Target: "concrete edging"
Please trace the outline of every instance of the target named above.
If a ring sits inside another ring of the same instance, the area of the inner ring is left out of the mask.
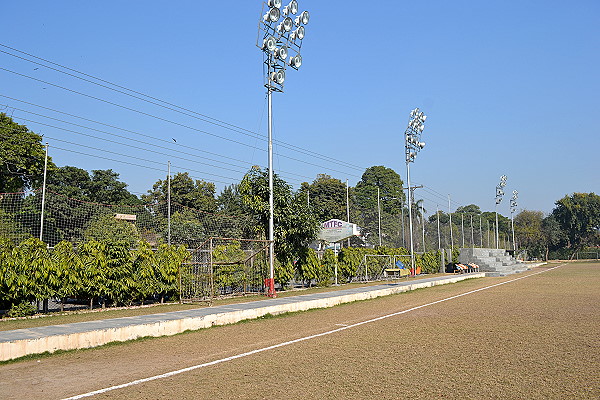
[[[290,301],[286,303],[254,308],[244,309],[178,319],[167,319],[155,321],[148,323],[133,323],[122,326],[102,329],[92,329],[80,332],[66,332],[62,334],[50,334],[46,336],[36,337],[35,330],[40,330],[47,327],[9,331],[4,332],[19,332],[24,338],[20,339],[0,341],[0,361],[5,361],[29,355],[60,350],[70,350],[95,347],[114,342],[122,342],[147,337],[171,336],[189,330],[197,330],[217,325],[224,325],[236,323],[244,320],[255,319],[268,314],[274,315],[320,308],[329,308],[340,304],[364,300],[440,285],[454,283],[467,279],[486,277],[484,272],[449,277],[436,280],[399,285],[380,289],[371,290],[367,287],[361,292],[301,301]],[[82,323],[54,326],[55,329],[72,327]],[[232,304],[229,308],[236,308]]]

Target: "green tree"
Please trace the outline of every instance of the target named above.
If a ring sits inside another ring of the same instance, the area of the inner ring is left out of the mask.
[[[548,261],[550,252],[555,251],[567,245],[567,237],[565,233],[561,228],[559,223],[554,216],[551,214],[542,220],[542,234],[544,239],[545,251],[545,255],[544,259]]]
[[[403,182],[399,175],[393,169],[382,166],[374,166],[368,168],[363,174],[355,189],[355,194],[357,205],[360,209],[377,210],[377,190],[379,189],[380,204],[382,211],[392,215],[396,215],[400,213],[400,208],[405,202],[405,195],[402,189]]]
[[[219,195],[216,200],[217,207],[217,211],[226,215],[235,216],[241,216],[244,212],[243,208],[244,208],[241,196],[239,192],[239,184],[231,184],[233,185],[226,186]]]
[[[112,242],[125,242],[131,248],[136,246],[140,239],[140,236],[134,223],[122,220],[117,220],[113,214],[106,214],[102,215],[95,215],[84,233],[84,239],[89,240]]]
[[[315,215],[319,222],[324,222],[331,219],[347,220],[346,190],[346,184],[339,180],[325,174],[318,174],[316,179],[310,184],[303,182],[301,192],[306,193],[310,201],[310,209]]]
[[[183,245],[177,246],[162,244],[158,247],[155,256],[155,276],[157,280],[157,291],[163,303],[166,296],[174,296],[177,294],[179,285],[179,271],[182,264],[190,258],[190,254]]]
[[[105,295],[108,291],[107,266],[107,244],[99,241],[87,241],[80,248],[79,254],[82,264],[81,284],[82,288],[82,294],[90,299],[90,310],[93,306],[94,298]]]
[[[568,239],[568,247],[575,251],[587,246],[595,246],[600,245],[600,196],[593,193],[574,193],[573,195],[564,197],[556,202],[556,207],[552,212],[552,214],[561,227]]]
[[[470,205],[458,207],[456,210],[456,213],[461,213],[475,215],[480,215],[481,211],[480,207],[474,204],[470,204]]]
[[[283,265],[293,259],[315,239],[319,228],[315,216],[309,211],[304,197],[299,193],[294,193],[290,185],[274,174],[273,179],[274,214],[274,225],[275,255]],[[267,238],[269,223],[269,197],[268,172],[254,166],[243,178],[239,188],[246,213],[254,218],[257,237]]]
[[[193,180],[186,171],[185,173],[174,174],[170,184],[171,189],[171,202],[195,209],[207,212],[217,212],[217,202],[215,198],[215,184],[200,180]],[[168,181],[166,180],[158,180],[153,186],[152,190],[149,190],[147,195],[142,196],[145,202],[154,203],[161,203],[167,201],[168,193]]]
[[[133,291],[130,295],[130,300],[135,299],[140,300],[143,305],[144,300],[160,290],[156,273],[157,272],[155,255],[150,245],[146,242],[140,242],[137,248],[132,251],[132,265],[133,281],[131,284]]]
[[[0,113],[0,193],[21,192],[30,189],[34,189],[40,187],[42,183],[45,160],[45,150],[41,136],[32,132],[24,125],[20,125],[14,122],[12,118],[8,116],[4,113]],[[55,167],[50,157],[48,158],[48,169],[51,170]]]
[[[379,191],[379,201],[381,212],[381,226],[382,236],[381,241],[383,245],[393,244],[400,246],[402,242],[401,236],[402,230],[400,217],[403,207],[405,211],[406,198],[402,189],[403,182],[398,174],[392,169],[381,166],[374,166],[366,169],[353,191],[356,208],[352,219],[363,229],[363,234],[371,244],[376,244],[380,241],[378,236],[379,230],[378,189]],[[409,212],[405,212],[406,219]]]
[[[519,248],[523,248],[527,249],[530,256],[535,257],[541,257],[545,250],[545,243],[542,226],[544,217],[543,212],[539,211],[522,210],[514,219],[515,238],[518,244]]]
[[[132,194],[126,189],[127,184],[118,180],[120,175],[111,169],[107,170],[93,170],[88,185],[89,197],[89,201],[105,204],[118,205],[132,205],[141,204],[140,198]]]
[[[61,300],[61,311],[63,311],[65,302],[67,298],[79,295],[82,288],[82,274],[83,266],[79,257],[75,251],[72,243],[66,241],[62,241],[53,248],[51,257],[57,271],[59,284],[56,293],[57,297]]]

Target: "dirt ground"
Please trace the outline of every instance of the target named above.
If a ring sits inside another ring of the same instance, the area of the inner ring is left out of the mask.
[[[90,397],[94,399],[257,399],[275,398],[298,399],[433,399],[600,399],[600,264],[570,264],[570,265],[392,317],[215,365]],[[320,310],[214,328],[172,337],[146,340],[96,349],[73,352],[35,360],[0,365],[0,399],[59,399],[224,358],[393,313],[545,270],[538,268],[529,272],[505,278],[484,278]]]

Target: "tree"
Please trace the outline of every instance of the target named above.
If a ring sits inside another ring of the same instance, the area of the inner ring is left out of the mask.
[[[544,239],[545,251],[545,255],[544,259],[548,262],[550,251],[554,251],[566,245],[567,241],[566,233],[561,229],[560,225],[554,216],[551,214],[542,220],[542,234]]]
[[[556,207],[552,212],[553,216],[559,224],[566,235],[568,240],[567,246],[575,251],[586,246],[600,245],[600,196],[593,193],[574,193],[573,195],[564,197],[556,202]]]
[[[522,210],[514,219],[515,238],[518,243],[520,248],[524,248],[528,250],[530,256],[539,257],[543,254],[545,247],[545,242],[542,228],[542,224],[544,217],[543,212],[539,211]]]
[[[116,219],[113,214],[95,215],[84,233],[84,239],[89,240],[112,242],[125,242],[130,248],[136,246],[140,240],[140,236],[135,225],[130,222]]]
[[[185,172],[174,175],[170,182],[171,198],[171,202],[179,204],[197,210],[208,212],[215,212],[217,209],[217,203],[215,197],[215,184],[200,180],[194,180]],[[147,195],[142,196],[144,201],[152,203],[161,203],[167,201],[168,191],[168,181],[166,180],[158,180],[153,186],[152,190],[149,190]]]
[[[89,201],[105,204],[120,205],[132,205],[141,204],[141,201],[137,197],[126,190],[127,184],[118,180],[119,174],[110,169],[106,170],[92,170],[89,183],[87,185],[89,193]]]
[[[333,218],[343,220],[347,220],[346,189],[346,184],[341,181],[326,174],[318,174],[316,179],[310,185],[305,182],[302,185],[301,191],[305,193],[309,196],[311,210],[315,215],[319,222],[324,222]]]
[[[239,184],[232,184],[224,188],[220,194],[216,199],[217,211],[224,214],[232,216],[238,216],[243,214],[243,204],[241,196],[239,192]]]
[[[379,189],[380,204],[382,211],[394,215],[400,214],[400,208],[405,202],[405,195],[402,189],[403,183],[399,175],[393,169],[382,166],[374,166],[368,168],[363,174],[360,181],[356,184],[355,194],[358,207],[362,209],[377,210],[377,189]]]
[[[402,189],[403,183],[400,177],[394,170],[381,166],[372,166],[365,171],[353,192],[357,209],[353,218],[363,229],[363,233],[371,244],[379,243],[379,235],[378,188],[379,190],[379,201],[381,212],[382,243],[386,245],[392,243],[398,246],[402,244],[401,236],[402,230],[400,216],[406,202],[405,194]],[[409,217],[406,211],[404,217]]]
[[[0,193],[21,192],[26,190],[38,188],[42,185],[45,160],[45,149],[42,143],[42,136],[31,132],[26,126],[15,123],[12,119],[4,113],[0,113]],[[51,170],[55,168],[50,156],[48,162],[48,169]]]
[[[309,210],[304,197],[301,193],[294,193],[290,185],[274,174],[273,179],[275,253],[281,264],[285,265],[296,257],[316,238],[318,230],[318,223],[314,216]],[[240,184],[239,189],[246,213],[254,218],[256,229],[255,233],[258,237],[267,238],[269,230],[269,198],[268,171],[264,171],[255,166],[245,175]]]
[[[480,207],[474,204],[470,204],[470,205],[458,207],[455,212],[458,213],[470,214],[475,215],[480,215],[481,211]]]

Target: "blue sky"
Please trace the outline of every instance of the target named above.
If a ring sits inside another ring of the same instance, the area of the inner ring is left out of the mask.
[[[446,194],[452,196],[452,208],[473,203],[488,211],[494,208],[495,187],[501,174],[508,175],[507,194],[498,211],[508,214],[510,192],[519,190],[519,209],[551,211],[556,200],[574,192],[600,192],[600,73],[600,2],[593,0],[569,2],[548,0],[377,2],[299,0],[300,9],[312,12],[302,49],[304,63],[299,71],[288,70],[285,92],[273,94],[274,138],[286,144],[275,144],[275,171],[296,187],[323,172],[355,185],[365,168],[378,164],[395,169],[405,180],[404,133],[411,108],[420,107],[428,116],[423,138],[427,145],[411,166],[411,182],[427,186],[415,195],[424,199],[427,210],[448,209]],[[225,128],[126,96],[0,52],[0,108],[45,137],[55,163],[89,169],[114,169],[135,193],[143,193],[166,174],[167,160],[171,160],[174,172],[189,171],[193,177],[215,182],[219,188],[238,181],[250,165],[266,166],[267,115],[261,53],[255,44],[262,2],[242,0],[228,2],[188,1],[160,2],[152,0],[87,2],[75,1],[24,1],[3,3],[3,21],[0,27],[1,44],[126,87],[247,130]],[[41,106],[111,125],[107,127],[36,106]],[[305,153],[289,151],[289,145],[301,147]],[[89,127],[120,135],[108,136]],[[24,56],[1,45],[0,50]],[[87,95],[81,95],[52,85],[61,86]],[[352,169],[331,159],[353,164]]]

